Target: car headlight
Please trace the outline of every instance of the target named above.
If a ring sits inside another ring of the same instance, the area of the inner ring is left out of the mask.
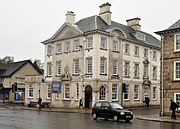
[[[125,113],[124,112],[120,112],[120,115],[124,115]]]

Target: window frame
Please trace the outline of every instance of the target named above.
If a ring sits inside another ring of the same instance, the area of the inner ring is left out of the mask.
[[[130,62],[126,61],[124,63],[124,75],[125,77],[129,77],[130,73],[129,74],[130,70]]]
[[[53,62],[47,62],[47,76],[52,76],[52,65],[53,67],[52,63]]]
[[[153,100],[155,100],[157,99],[157,87],[155,86],[154,85],[152,91],[153,89],[153,96],[152,94]]]
[[[118,84],[114,83],[112,84],[112,99],[113,101],[117,101],[118,99]],[[114,95],[115,97],[114,99],[113,97]]]
[[[107,38],[105,37],[101,37],[101,41],[100,48],[103,49],[107,49]]]
[[[92,74],[93,72],[93,64],[92,57],[86,57],[86,74]]]
[[[60,61],[56,61],[56,75],[59,76],[61,75],[61,61],[59,60]]]
[[[180,65],[180,61],[174,61],[174,80],[180,80]],[[178,77],[179,75],[179,78],[177,78],[176,73],[177,69],[176,71],[176,64],[179,63],[179,72],[178,70],[179,74]]]
[[[140,85],[134,85],[134,95],[134,100],[139,100],[140,89]],[[135,98],[136,97],[137,95],[137,98]]]
[[[100,57],[100,74],[106,74],[107,70],[107,58],[105,57]]]
[[[139,57],[139,47],[137,46],[135,46],[134,56]]]
[[[178,111],[180,108],[180,93],[174,93],[174,100],[179,106]],[[177,94],[179,98],[177,102]]]
[[[64,85],[64,98],[65,100],[69,100],[70,98],[70,84],[66,83]]]
[[[180,51],[180,37],[180,33],[176,34],[174,36],[174,51]],[[179,38],[178,43],[178,45],[177,44],[177,36]],[[178,49],[177,46],[178,46],[179,47]]]
[[[47,55],[50,56],[52,55],[52,48],[53,50],[52,45],[48,45],[47,48]]]
[[[62,53],[62,43],[58,43],[56,46],[56,53],[59,53],[57,54]]]
[[[112,67],[113,65],[112,70],[112,74],[114,75],[118,75],[118,60],[113,60],[112,64],[113,62]]]
[[[78,57],[77,59],[74,59],[73,62],[73,73],[75,74],[79,74],[80,68],[79,61]]]
[[[153,71],[153,76],[151,77],[155,80],[157,80],[157,67],[155,66],[152,67]],[[154,70],[154,68],[155,68],[155,69]]]
[[[28,98],[33,98],[34,96],[34,88],[32,84],[29,84],[28,87]],[[31,92],[30,93],[30,88],[31,88]],[[31,93],[32,93],[32,94],[31,95]],[[31,87],[30,87],[30,86],[31,86]]]
[[[119,51],[118,48],[118,41],[117,40],[113,40],[112,45],[112,51],[117,51],[115,52]]]
[[[134,76],[135,78],[139,78],[139,63],[134,63]]]
[[[71,51],[70,42],[71,41],[66,41],[65,44],[65,51],[66,53]]]
[[[105,101],[106,99],[106,90],[105,86],[101,86],[99,90],[99,101]]]
[[[128,55],[130,54],[130,44],[129,43],[125,43],[124,52],[127,56]]]
[[[79,47],[80,43],[79,39],[75,39],[77,40],[74,40],[74,51],[79,51],[81,49]]]
[[[87,37],[86,48],[87,49],[92,49],[93,47],[93,37],[91,36],[92,37]]]

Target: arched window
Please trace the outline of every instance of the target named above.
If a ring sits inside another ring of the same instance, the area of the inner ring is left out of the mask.
[[[101,86],[100,91],[99,100],[105,100],[106,98],[106,90],[104,86]]]

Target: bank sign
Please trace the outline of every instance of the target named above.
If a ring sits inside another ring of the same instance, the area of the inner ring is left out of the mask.
[[[54,92],[62,93],[61,92],[61,81],[57,80],[56,81],[52,81],[51,91]]]

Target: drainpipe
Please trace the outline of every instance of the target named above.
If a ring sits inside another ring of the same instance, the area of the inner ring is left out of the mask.
[[[163,79],[164,72],[164,68],[163,63],[164,63],[164,59],[163,54],[164,50],[163,46],[164,47],[163,43],[164,41],[164,37],[162,34],[161,37],[162,48],[161,51],[162,49],[161,55],[162,53],[162,59],[161,66],[162,66],[161,70],[162,68],[161,73],[161,77],[162,81],[161,79],[161,84],[162,90],[161,88],[162,92],[161,90],[162,93],[161,98],[162,96],[161,100],[162,99],[161,105],[162,103],[161,108],[160,116],[164,116],[164,98],[163,100],[164,96],[164,85],[163,81],[164,77]]]

